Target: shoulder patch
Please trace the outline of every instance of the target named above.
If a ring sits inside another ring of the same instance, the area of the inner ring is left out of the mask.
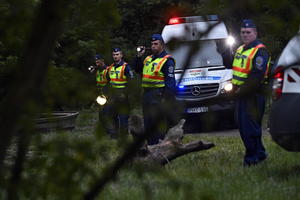
[[[169,74],[170,73],[174,73],[174,66],[169,66],[168,69]]]
[[[264,60],[262,56],[258,56],[255,60],[255,62],[257,69],[262,70],[263,68],[263,66]]]

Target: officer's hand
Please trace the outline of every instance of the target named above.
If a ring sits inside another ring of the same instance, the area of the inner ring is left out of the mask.
[[[145,46],[140,46],[138,47],[137,48],[137,57],[142,57],[144,55],[146,48]]]
[[[97,86],[97,94],[100,96],[104,95],[103,88],[101,86]]]

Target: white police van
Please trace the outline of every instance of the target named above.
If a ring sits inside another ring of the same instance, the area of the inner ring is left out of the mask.
[[[163,28],[162,35],[166,45],[167,51],[175,58],[176,62],[175,76],[177,84],[177,92],[176,99],[184,104],[186,114],[217,112],[222,112],[228,114],[229,118],[233,119],[233,113],[234,105],[233,101],[214,101],[220,97],[228,95],[232,92],[232,86],[231,82],[232,76],[232,71],[231,67],[233,54],[232,49],[232,45],[234,41],[233,37],[229,36],[227,29],[224,22],[218,20],[217,15],[210,15],[206,16],[201,16],[181,17],[171,18],[168,25]]]

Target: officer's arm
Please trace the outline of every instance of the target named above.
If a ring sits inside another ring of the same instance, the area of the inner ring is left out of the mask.
[[[175,63],[173,59],[168,59],[164,65],[163,64],[162,71],[163,75],[164,73],[165,85],[164,98],[169,99],[173,99],[175,98],[176,88],[176,84],[174,72],[175,67]]]
[[[125,68],[125,72],[124,72],[126,76],[128,79],[129,80],[135,79],[134,78],[134,73],[130,66],[127,64]]]
[[[106,86],[106,90],[108,90],[110,86],[110,80],[111,82],[110,75],[110,71],[108,67],[107,69],[106,78],[107,82]]]
[[[132,66],[136,73],[141,74],[143,70],[143,59],[144,58],[140,57],[137,56],[134,60],[132,64]]]
[[[247,79],[244,84],[240,87],[240,95],[244,95],[251,94],[255,92],[260,90],[260,87],[264,79],[264,75],[266,70],[267,70],[267,66],[269,58],[269,56],[267,50],[264,48],[260,48],[253,59],[253,67]]]

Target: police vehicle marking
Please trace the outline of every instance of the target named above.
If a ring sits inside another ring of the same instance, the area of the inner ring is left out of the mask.
[[[182,77],[181,82],[189,82],[201,80],[219,80],[222,78],[218,76],[198,76],[196,77],[183,78]]]

